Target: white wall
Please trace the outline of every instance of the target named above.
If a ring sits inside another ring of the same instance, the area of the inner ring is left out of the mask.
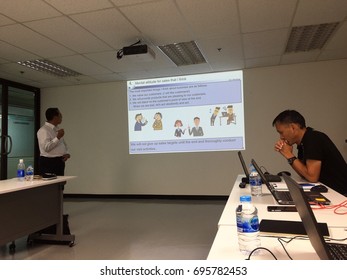
[[[47,107],[58,106],[63,114],[62,126],[66,132],[65,138],[69,145],[72,158],[67,162],[66,175],[78,175],[77,179],[68,183],[65,193],[92,194],[141,194],[196,195],[228,195],[236,177],[242,171],[236,152],[185,153],[179,154],[128,155],[126,82],[120,82],[55,88],[42,89],[42,123],[44,119],[44,113]],[[347,124],[347,112],[345,108],[347,104],[347,60],[334,61],[252,69],[244,71],[245,122],[246,128],[246,149],[243,153],[247,162],[254,158],[272,173],[291,169],[282,157],[274,152],[273,145],[278,137],[272,125],[273,118],[284,109],[296,109],[305,116],[307,125],[328,133],[347,160]]]

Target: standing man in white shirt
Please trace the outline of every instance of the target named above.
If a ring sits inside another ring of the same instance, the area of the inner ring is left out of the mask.
[[[48,173],[53,173],[60,176],[64,176],[65,163],[70,157],[67,146],[63,138],[65,134],[64,129],[59,128],[58,124],[61,124],[62,120],[62,115],[58,108],[48,108],[45,113],[46,119],[45,124],[38,130],[37,135],[40,153],[39,167],[41,174]]]

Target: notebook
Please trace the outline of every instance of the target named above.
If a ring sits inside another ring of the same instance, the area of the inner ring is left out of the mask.
[[[289,191],[276,190],[276,189],[275,185],[269,183],[269,182],[264,175],[264,174],[253,158],[251,162],[257,171],[261,178],[263,183],[265,184],[279,205],[293,205],[295,204],[291,195]],[[310,203],[313,204],[322,204],[326,205],[330,204],[330,200],[329,200],[324,196],[320,193],[316,192],[305,192],[305,195]]]
[[[307,233],[309,239],[312,245],[320,259],[328,260],[332,259],[343,260],[347,260],[347,244],[335,243],[327,243],[324,239],[312,210],[306,198],[305,193],[298,183],[288,176],[286,175],[282,175],[294,200],[295,204],[304,226]]]
[[[246,176],[246,178],[243,178],[243,182],[247,183],[248,185],[249,181],[249,172],[242,155],[241,151],[238,151],[238,155],[243,169]],[[264,174],[264,175],[269,182],[281,182],[282,180],[280,176],[271,174]]]

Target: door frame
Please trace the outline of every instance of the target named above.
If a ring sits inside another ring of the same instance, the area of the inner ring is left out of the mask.
[[[20,89],[33,92],[34,94],[34,123],[35,131],[34,138],[35,136],[34,144],[35,142],[34,153],[34,169],[38,170],[39,150],[38,143],[36,137],[36,133],[40,127],[40,99],[40,89],[38,88],[0,78],[0,83],[2,87],[1,94],[1,109],[2,114],[1,123],[2,124],[1,128],[0,135],[8,135],[8,91],[9,87],[19,88]],[[5,142],[3,137],[0,138],[1,146],[0,180],[7,179],[7,173],[8,167],[7,162],[8,158],[5,152]]]

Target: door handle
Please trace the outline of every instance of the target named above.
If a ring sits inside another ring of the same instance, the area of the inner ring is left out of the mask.
[[[11,153],[12,149],[12,138],[8,135],[3,135],[0,137],[4,139],[4,143],[5,151],[1,153],[3,155],[7,155]]]

